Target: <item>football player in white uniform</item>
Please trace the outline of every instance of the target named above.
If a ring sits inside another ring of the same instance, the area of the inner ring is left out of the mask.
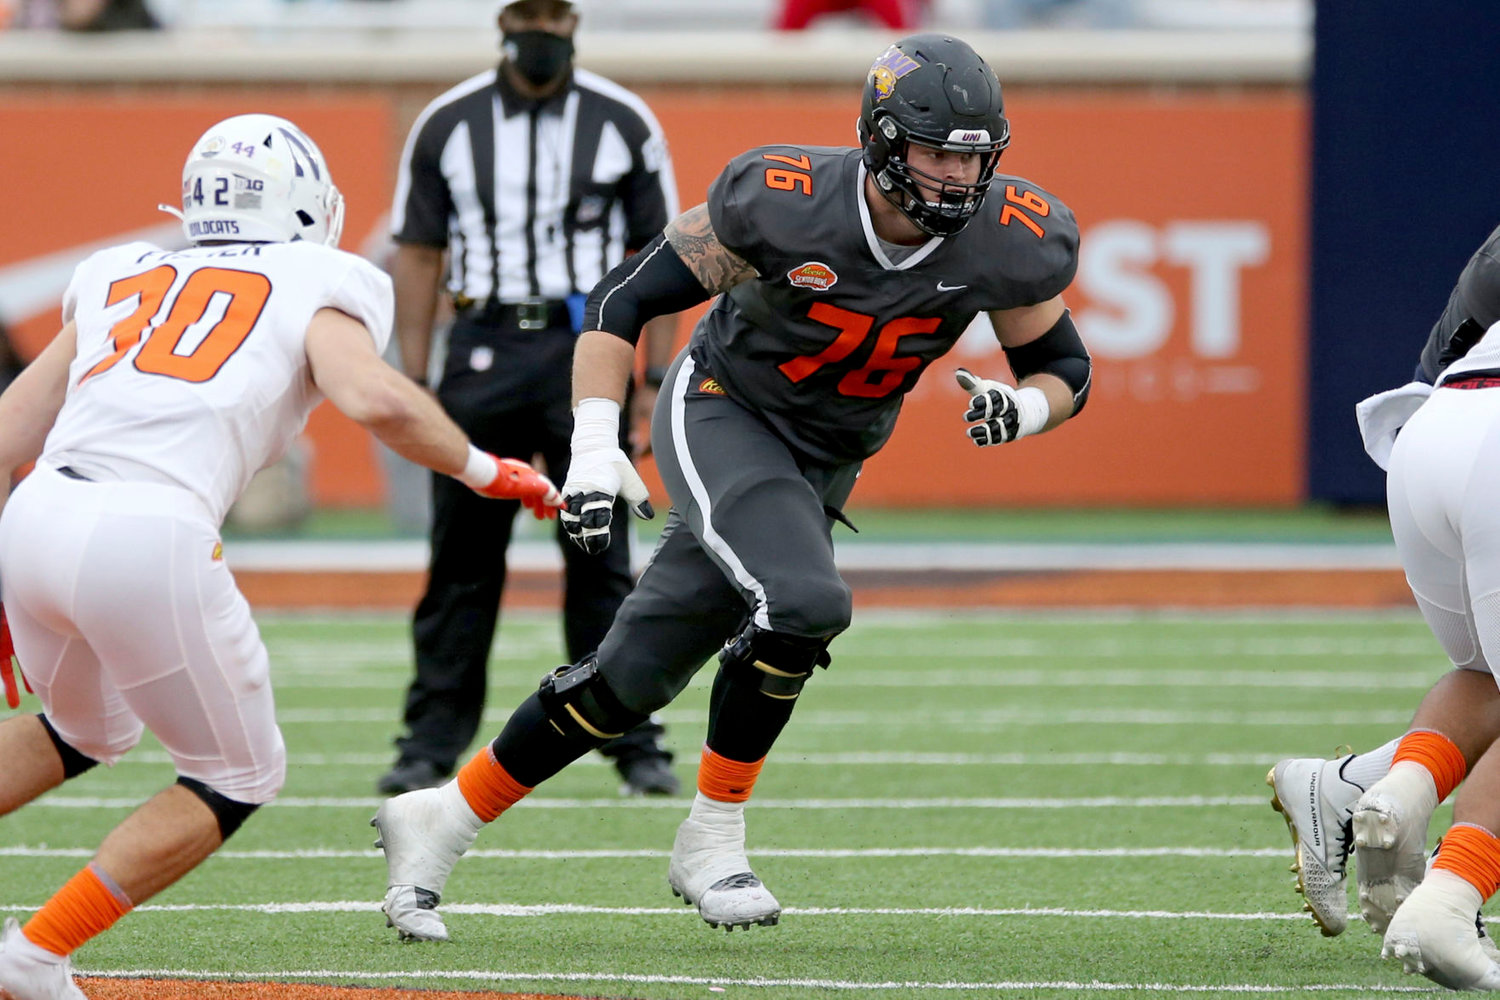
[[[457,478],[486,496],[519,501],[544,517],[558,504],[556,488],[527,464],[479,451],[426,392],[380,360],[392,327],[392,290],[385,275],[363,259],[336,249],[344,206],[317,145],[291,122],[267,115],[242,115],[217,123],[195,144],[183,170],[181,215],[190,247],[173,252],[140,242],[100,251],[79,266],[64,298],[62,331],[0,398],[0,581],[17,657],[45,711],[0,721],[1,816],[101,761],[113,765],[150,727],[175,762],[179,780],[142,805],[107,836],[92,860],[22,927],[10,918],[0,939],[0,995],[19,1000],[83,999],[71,976],[69,956],[78,946],[199,864],[284,785],[286,752],[274,715],[266,648],[221,553],[219,523],[256,470],[280,456],[324,397],[404,457]],[[33,459],[36,467],[5,503],[10,476]],[[16,708],[8,655],[2,668]]]
[[[1500,508],[1500,478],[1495,471],[1500,449],[1500,372],[1500,228],[1470,258],[1429,336],[1411,383],[1362,400],[1355,411],[1367,452],[1388,475],[1387,492],[1392,533],[1415,600],[1453,666],[1425,695],[1406,734],[1368,753],[1329,760],[1295,757],[1278,763],[1267,777],[1296,844],[1298,885],[1315,920],[1330,937],[1347,925],[1346,864],[1355,854],[1360,909],[1368,928],[1384,937],[1384,954],[1452,989],[1500,989],[1500,952],[1475,914],[1500,885],[1500,758],[1489,752],[1500,731]],[[1466,779],[1454,805],[1454,824],[1428,858],[1428,827],[1433,810]]]

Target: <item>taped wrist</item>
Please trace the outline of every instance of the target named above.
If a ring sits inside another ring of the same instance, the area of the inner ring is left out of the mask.
[[[658,316],[677,312],[707,300],[712,295],[683,262],[675,250],[661,233],[643,249],[617,265],[594,287],[585,304],[583,330],[602,330],[634,344],[638,343],[642,328],[647,321]]]
[[[1091,384],[1091,358],[1077,331],[1069,310],[1065,310],[1057,322],[1043,335],[1024,345],[1004,348],[1007,359],[1018,382],[1034,374],[1044,373],[1052,375],[1063,381],[1073,393],[1074,415],[1081,411],[1087,400]]]
[[[1051,415],[1050,403],[1044,391],[1035,386],[1026,386],[1016,390],[1015,397],[1017,412],[1017,438],[1038,433],[1043,430]]]
[[[498,467],[494,457],[470,443],[465,467],[455,478],[472,489],[480,489],[487,486],[497,478]]]
[[[580,400],[573,410],[574,424],[570,444],[572,456],[620,448],[619,429],[621,406],[617,401],[602,397],[591,397]]]

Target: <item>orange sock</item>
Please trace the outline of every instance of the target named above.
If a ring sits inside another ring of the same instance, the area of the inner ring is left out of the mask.
[[[495,758],[491,747],[487,745],[459,770],[457,777],[459,791],[479,818],[488,824],[534,789],[516,781]]]
[[[744,802],[750,797],[752,790],[765,761],[765,757],[753,762],[742,762],[731,760],[715,753],[705,745],[702,753],[698,775],[698,790],[707,798],[724,802]]]
[[[1462,753],[1453,741],[1443,734],[1429,730],[1412,730],[1401,738],[1393,759],[1393,763],[1408,761],[1420,764],[1432,774],[1436,785],[1439,803],[1443,801],[1464,778],[1467,766]]]
[[[1443,837],[1432,867],[1449,871],[1463,878],[1478,889],[1484,899],[1489,899],[1500,886],[1500,839],[1483,827],[1467,823],[1460,823],[1454,825]]]
[[[91,862],[59,890],[23,927],[23,934],[34,944],[60,956],[68,956],[84,943],[105,930],[132,908],[133,904],[115,884]]]

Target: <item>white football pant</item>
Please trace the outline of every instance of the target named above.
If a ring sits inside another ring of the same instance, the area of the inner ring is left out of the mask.
[[[1456,667],[1492,671],[1500,664],[1500,388],[1438,389],[1402,428],[1394,443],[1388,475],[1388,503],[1392,530],[1403,567],[1422,614]]]
[[[164,745],[180,775],[195,779],[234,801],[259,804],[272,800],[285,782],[285,746],[275,719],[267,653],[249,610],[220,554],[217,526],[202,502],[185,490],[155,483],[83,483],[40,467],[16,489],[0,516],[0,581],[19,661],[58,735],[81,753],[111,765],[139,741],[144,723]]]

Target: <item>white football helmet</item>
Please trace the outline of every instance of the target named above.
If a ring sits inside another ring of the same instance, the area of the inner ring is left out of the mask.
[[[292,122],[270,114],[247,114],[229,118],[209,128],[195,144],[182,171],[182,212],[160,206],[181,218],[188,241],[272,242],[307,241],[337,247],[343,225],[344,201],[331,179],[327,163],[317,145]]]

